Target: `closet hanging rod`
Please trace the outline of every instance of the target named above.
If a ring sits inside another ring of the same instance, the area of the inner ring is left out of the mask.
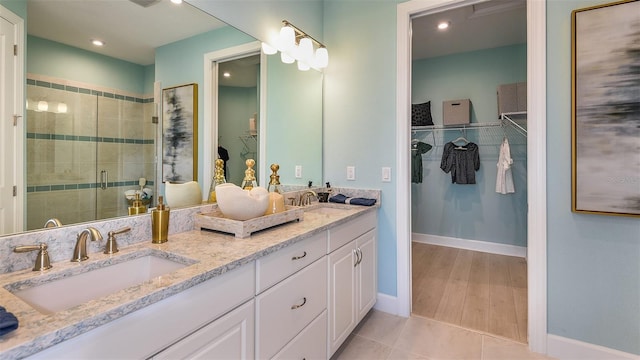
[[[500,116],[501,120],[505,120],[509,122],[510,124],[511,125],[515,127],[517,131],[519,131],[522,135],[526,136],[527,134],[527,129],[526,129],[514,121],[510,116],[513,115],[526,115],[526,112],[514,112],[512,113],[502,113]]]
[[[443,131],[454,130],[458,130],[477,129],[484,128],[499,127],[504,124],[501,122],[485,122],[481,123],[473,123],[466,125],[449,126],[439,125],[417,126],[412,127],[412,132],[425,131],[441,130]]]

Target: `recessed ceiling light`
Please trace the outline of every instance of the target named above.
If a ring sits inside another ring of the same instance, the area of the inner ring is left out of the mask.
[[[232,75],[228,72],[224,72],[223,75],[223,76],[228,78],[229,77]]]
[[[177,4],[181,4],[182,2],[182,0],[171,0],[172,3]]]
[[[101,40],[96,39],[92,39],[91,42],[93,45],[98,46],[104,46],[105,44],[106,43]]]
[[[438,23],[437,27],[439,31],[440,30],[444,30],[446,29],[450,26],[450,22],[446,21],[445,21]]]

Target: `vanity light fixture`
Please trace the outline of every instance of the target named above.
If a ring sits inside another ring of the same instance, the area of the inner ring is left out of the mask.
[[[37,111],[42,111],[40,112],[47,111],[49,106],[47,101],[39,101],[37,104]]]
[[[325,46],[286,20],[282,20],[283,25],[278,35],[271,44],[264,42],[262,44],[262,49],[265,54],[272,55],[280,51],[281,55],[281,59],[283,63],[291,64],[297,61],[299,70],[305,71],[310,69],[311,67],[319,69],[328,67],[328,52]]]
[[[231,77],[231,74],[228,72],[224,72],[223,75],[223,77],[227,78]]]
[[[66,103],[60,102],[57,106],[57,112],[60,113],[67,113],[68,108]]]
[[[172,3],[177,4],[181,4],[182,2],[182,0],[171,0]]]
[[[100,47],[105,45],[105,42],[101,40],[97,39],[91,39],[91,43],[96,46]]]

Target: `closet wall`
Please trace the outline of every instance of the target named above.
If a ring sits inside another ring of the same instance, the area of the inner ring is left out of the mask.
[[[423,182],[419,184],[412,183],[412,230],[413,234],[489,242],[526,247],[527,236],[526,138],[510,128],[493,127],[482,129],[468,129],[464,135],[469,140],[479,145],[481,165],[476,174],[477,185],[452,184],[450,175],[443,172],[440,168],[443,144],[464,134],[459,131],[445,131],[439,130],[414,132],[411,137],[432,145],[432,149],[422,156],[423,170]],[[430,101],[434,124],[442,126],[442,102],[446,100],[471,99],[471,123],[498,122],[496,89],[498,85],[526,81],[526,44],[516,45],[414,61],[412,71],[412,104]],[[495,192],[498,156],[501,142],[505,134],[509,140],[514,164],[512,169],[516,193],[505,195]]]

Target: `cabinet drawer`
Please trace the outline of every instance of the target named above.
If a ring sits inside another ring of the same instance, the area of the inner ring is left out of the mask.
[[[314,359],[327,359],[326,333],[327,329],[327,312],[326,310],[310,324],[278,353],[272,359],[305,359],[309,360]]]
[[[325,256],[268,290],[256,297],[256,357],[262,359],[271,358],[326,308],[327,295],[327,260]]]
[[[327,253],[330,253],[365,233],[377,226],[377,219],[376,212],[371,211],[353,220],[329,230],[328,250]]]
[[[310,238],[280,250],[256,261],[256,294],[260,293],[299,270],[315,261],[324,255],[326,250],[327,236],[327,232],[324,231]]]

